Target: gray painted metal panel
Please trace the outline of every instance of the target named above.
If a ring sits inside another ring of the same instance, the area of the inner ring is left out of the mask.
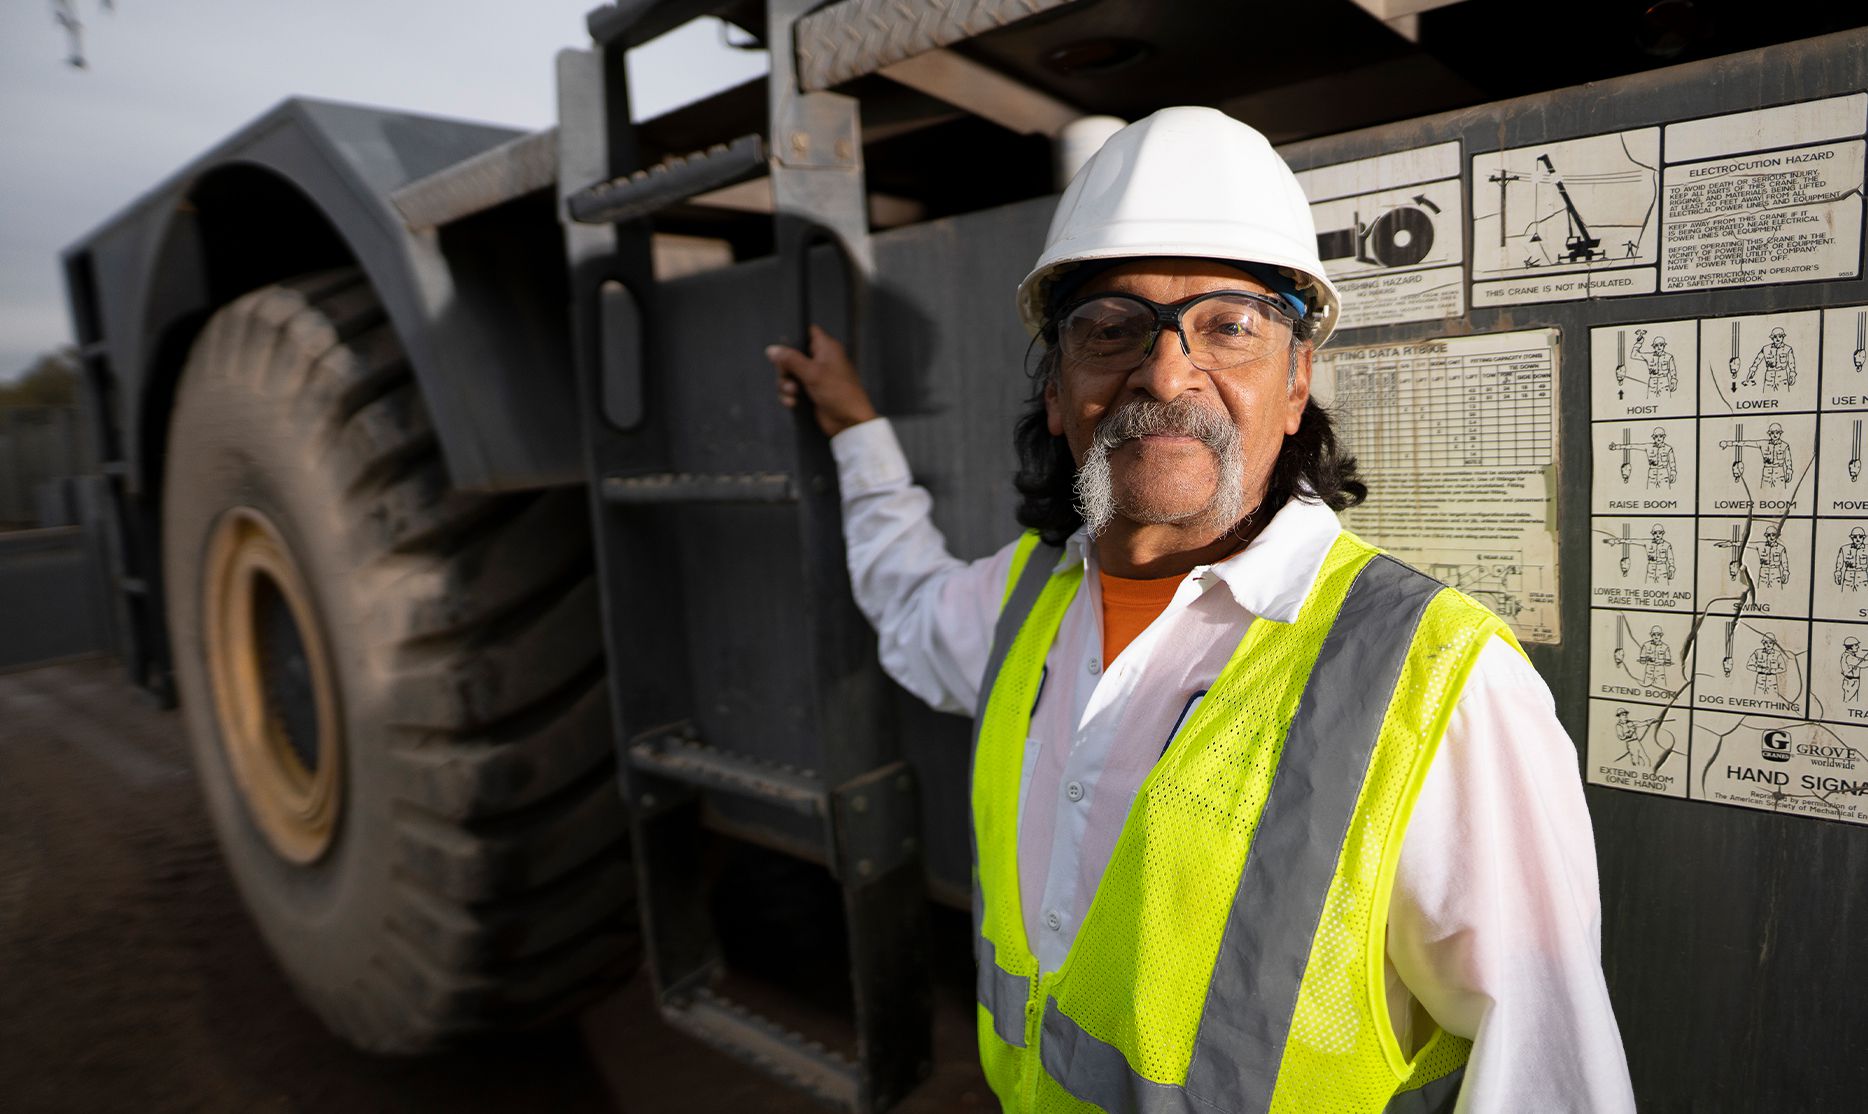
[[[865,295],[876,351],[859,357],[880,404],[895,422],[917,476],[935,495],[935,516],[955,553],[968,558],[987,555],[1014,539],[1010,421],[1031,388],[1022,366],[1025,337],[1009,307],[1012,292],[1037,252],[1052,202],[1042,200],[879,234],[873,241],[881,280]],[[698,735],[781,762],[806,765],[818,749],[809,729],[812,698],[801,573],[789,555],[798,545],[795,512],[789,509],[691,507],[664,519],[669,544],[679,547]],[[773,400],[771,368],[760,353],[765,342],[792,331],[779,317],[772,290],[786,279],[772,258],[662,284],[647,366],[659,400],[651,418],[669,439],[669,471],[720,474],[783,471],[789,467],[790,416]],[[968,720],[932,712],[908,694],[895,689],[893,714],[905,753],[920,773],[928,869],[941,895],[957,904],[967,901],[970,856],[965,819]],[[731,801],[718,807],[748,822],[811,839],[811,828]],[[838,306],[836,263],[822,251],[812,272],[816,306]],[[820,318],[827,328],[848,335],[835,320]]]
[[[197,185],[221,169],[243,166],[268,170],[303,193],[331,223],[379,293],[421,383],[452,476],[463,488],[514,489],[572,482],[582,478],[563,319],[534,320],[513,308],[524,303],[505,288],[532,277],[455,266],[436,232],[409,232],[389,198],[397,188],[514,138],[509,129],[298,99],[286,101],[183,169],[68,250],[68,258],[87,251],[94,256],[102,334],[118,386],[113,421],[122,432],[131,491],[148,491],[140,420],[159,339],[172,324],[209,307],[202,288],[169,280],[177,269],[175,253],[194,253],[189,198]]]

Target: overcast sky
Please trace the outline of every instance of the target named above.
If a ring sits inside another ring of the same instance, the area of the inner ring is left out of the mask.
[[[53,0],[0,0],[0,381],[22,372],[40,353],[71,340],[58,262],[60,250],[218,140],[289,95],[306,95],[536,129],[554,121],[553,56],[563,47],[588,45],[583,19],[599,0],[119,0],[106,12],[98,0],[76,0],[88,70],[66,66],[67,39],[54,20]],[[766,71],[764,55],[725,47],[717,23],[691,25],[635,52],[631,63],[632,93],[637,116],[653,115]]]

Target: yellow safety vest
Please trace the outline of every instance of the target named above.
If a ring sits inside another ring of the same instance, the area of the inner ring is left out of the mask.
[[[1027,534],[1016,551],[979,709],[972,781],[980,1050],[986,1076],[1006,1110],[1148,1112],[1450,1112],[1471,1044],[1437,1028],[1413,1057],[1403,1054],[1389,1021],[1383,972],[1387,910],[1406,823],[1465,680],[1486,642],[1509,631],[1484,607],[1343,532],[1293,623],[1254,619],[1222,672],[1141,785],[1073,945],[1059,969],[1043,976],[1025,934],[1017,867],[1017,820],[1023,750],[1046,656],[1083,574],[1080,566],[1056,570],[1059,552]]]

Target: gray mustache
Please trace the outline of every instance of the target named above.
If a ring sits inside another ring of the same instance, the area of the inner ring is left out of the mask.
[[[1229,451],[1237,436],[1236,428],[1225,414],[1209,407],[1198,404],[1184,396],[1167,402],[1148,399],[1133,400],[1105,417],[1095,429],[1093,443],[1098,449],[1109,450],[1127,441],[1146,436],[1175,435],[1197,438],[1215,452]]]

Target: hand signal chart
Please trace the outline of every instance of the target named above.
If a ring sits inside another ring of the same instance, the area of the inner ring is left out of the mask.
[[[1554,643],[1560,640],[1554,512],[1555,412],[1557,335],[1554,329],[1442,339],[1412,344],[1326,350],[1315,357],[1311,392],[1336,411],[1339,436],[1369,478],[1370,500],[1344,515],[1349,527],[1421,569],[1485,602],[1526,642]]]
[[[1868,387],[1856,365],[1857,329],[1868,336],[1868,306],[1606,327],[1591,332],[1592,520],[1589,769],[1590,783],[1868,825],[1868,707],[1860,684],[1868,668],[1868,493],[1861,490],[1861,428],[1868,415]],[[1650,363],[1635,377],[1628,370],[1637,344],[1652,355],[1657,337],[1699,365],[1676,385]]]

